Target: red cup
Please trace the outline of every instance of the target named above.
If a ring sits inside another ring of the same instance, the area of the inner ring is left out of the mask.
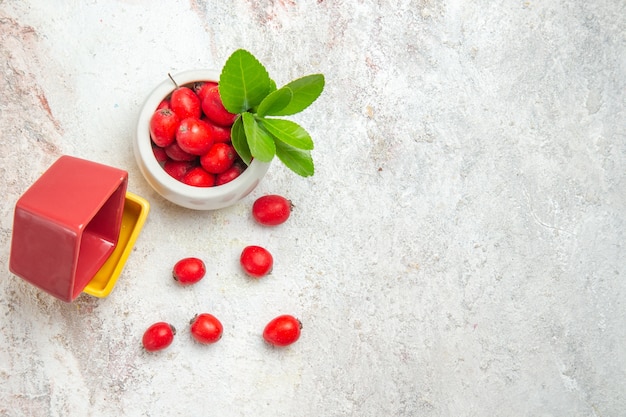
[[[11,272],[61,300],[71,302],[77,297],[106,261],[115,248],[119,238],[129,174],[123,170],[69,156],[62,156],[20,197],[15,206],[9,268]]]

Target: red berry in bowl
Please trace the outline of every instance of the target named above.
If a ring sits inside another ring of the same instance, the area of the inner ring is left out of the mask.
[[[208,152],[200,157],[200,164],[206,171],[215,174],[221,174],[232,166],[237,156],[237,153],[232,145],[225,143],[215,143],[209,150]]]
[[[221,126],[232,126],[238,115],[228,112],[223,105],[219,93],[218,87],[213,87],[208,90],[204,99],[202,102],[202,110],[208,119],[212,121],[212,122]]]
[[[178,115],[181,120],[192,117],[195,118],[200,118],[202,110],[200,99],[193,90],[188,87],[182,86],[173,91],[170,97],[169,104],[171,110]]]
[[[142,339],[142,343],[145,349],[146,350],[151,352],[166,349],[173,341],[176,330],[173,326],[165,322],[157,322],[149,327],[144,333]]]
[[[165,151],[168,157],[174,160],[179,161],[194,161],[198,156],[189,153],[180,148],[177,142],[172,143],[172,144],[165,148]]]
[[[157,110],[164,109],[169,109],[170,107],[169,99],[166,98],[161,101],[157,107]]]
[[[274,346],[282,347],[290,345],[296,342],[300,336],[302,327],[302,323],[295,317],[291,315],[281,315],[270,321],[266,326],[263,332],[263,337],[266,342]]]
[[[196,94],[199,98],[201,102],[203,101],[206,96],[206,94],[210,88],[219,86],[218,85],[218,83],[209,81],[205,82],[197,82],[193,85],[193,89]]]
[[[243,163],[238,163],[236,162],[228,169],[222,173],[216,175],[216,179],[215,184],[217,186],[225,184],[232,181],[241,175],[244,169]]]
[[[266,249],[262,247],[253,245],[245,247],[242,252],[240,258],[240,263],[244,271],[250,276],[256,278],[260,278],[271,272],[273,267],[273,258],[270,252]]]
[[[182,150],[190,154],[197,155],[202,155],[208,152],[213,144],[213,139],[207,123],[197,118],[186,118],[180,122],[176,135],[176,142]]]
[[[231,126],[221,126],[214,123],[204,115],[201,120],[205,121],[209,126],[213,140],[217,143],[217,142],[230,143],[231,141]]]
[[[159,163],[163,163],[167,161],[169,159],[164,149],[164,148],[158,146],[154,144],[152,144],[152,150],[155,158]]]
[[[160,109],[155,111],[151,118],[149,128],[150,132],[150,136],[154,144],[161,147],[165,147],[173,143],[181,120],[172,110],[164,108],[166,109]]]
[[[207,313],[203,313],[195,316],[190,322],[190,331],[193,338],[198,342],[204,344],[210,344],[215,343],[221,339],[223,331],[223,327],[220,321],[213,315]]]
[[[202,168],[203,167],[196,166],[188,171],[182,178],[182,182],[188,185],[199,187],[211,187],[215,185],[215,176]]]
[[[266,226],[274,226],[284,223],[289,217],[293,206],[291,201],[279,195],[266,195],[259,198],[253,203],[252,212],[254,219],[259,223]]]
[[[164,171],[178,181],[182,181],[186,173],[191,169],[196,166],[195,161],[177,161],[170,159],[168,159],[163,166]]]
[[[206,268],[205,264],[201,259],[194,257],[188,257],[180,260],[174,265],[172,273],[174,279],[181,285],[190,285],[198,282],[206,275]]]

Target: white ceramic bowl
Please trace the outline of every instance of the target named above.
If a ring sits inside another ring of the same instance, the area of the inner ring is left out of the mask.
[[[230,182],[219,186],[211,187],[196,187],[187,185],[168,175],[157,161],[153,153],[149,131],[149,124],[152,115],[161,101],[173,91],[175,87],[172,81],[168,77],[151,92],[140,110],[133,147],[134,152],[137,163],[143,175],[147,181],[162,197],[176,204],[187,208],[199,210],[215,210],[233,205],[249,194],[260,182],[266,173],[270,164],[254,160],[237,178]],[[177,84],[181,86],[202,81],[219,81],[219,72],[212,70],[190,70],[172,75]]]

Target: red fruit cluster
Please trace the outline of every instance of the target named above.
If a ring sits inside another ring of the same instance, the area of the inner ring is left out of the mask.
[[[211,82],[198,82],[193,84],[178,87],[166,98],[161,102],[151,117],[149,128],[153,151],[156,159],[170,176],[188,185],[200,187],[209,187],[222,185],[238,177],[246,166],[236,152],[231,142],[231,127],[237,117],[225,109],[221,100],[217,83]]]

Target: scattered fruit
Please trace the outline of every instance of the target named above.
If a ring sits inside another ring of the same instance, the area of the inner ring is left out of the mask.
[[[207,313],[203,313],[195,316],[190,322],[190,331],[193,338],[200,343],[205,344],[211,344],[220,340],[222,336],[223,327],[220,321],[214,316]]]
[[[182,285],[189,285],[194,284],[201,280],[206,275],[206,268],[205,264],[201,259],[194,257],[188,257],[180,260],[174,265],[172,274],[174,279]]]
[[[291,315],[281,315],[270,321],[266,326],[263,332],[263,337],[266,342],[272,345],[281,347],[290,345],[297,341],[301,335],[302,324],[298,319]]]
[[[289,217],[293,206],[291,201],[279,195],[266,195],[259,198],[253,203],[252,212],[254,219],[259,223],[266,226],[274,226],[284,223]]]
[[[157,322],[149,327],[145,332],[142,339],[142,343],[145,349],[150,352],[162,350],[168,347],[173,341],[176,332],[175,327],[165,322]]]
[[[240,263],[244,271],[250,276],[256,278],[260,278],[271,272],[273,267],[273,258],[270,252],[266,249],[260,246],[251,245],[244,248],[240,257]]]

